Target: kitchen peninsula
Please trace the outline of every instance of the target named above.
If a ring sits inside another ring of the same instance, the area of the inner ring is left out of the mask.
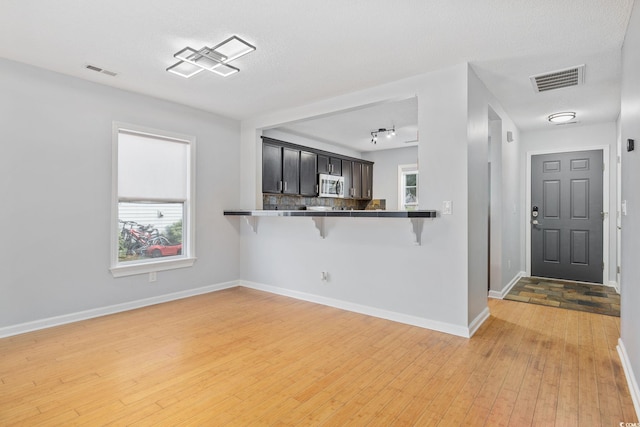
[[[421,246],[421,238],[423,226],[423,220],[431,218],[435,218],[438,213],[434,210],[396,211],[374,210],[286,210],[224,210],[224,216],[243,216],[256,234],[257,232],[257,218],[262,217],[308,217],[312,219],[322,238],[326,237],[325,222],[325,218],[405,218],[410,219],[415,237],[415,243]]]
[[[335,210],[319,211],[311,210],[224,210],[224,216],[240,216],[263,217],[272,217],[276,216],[283,217],[328,217],[375,218],[435,218],[437,213],[435,210],[394,211],[378,210]]]
[[[436,217],[436,210],[390,211],[385,210],[386,200],[373,198],[373,162],[366,160],[296,144],[269,137],[262,136],[262,210],[224,210],[224,216],[242,216],[256,235],[259,218],[287,217],[310,217],[324,240],[326,236],[325,218],[357,218],[410,219],[415,242],[420,246],[424,220]]]

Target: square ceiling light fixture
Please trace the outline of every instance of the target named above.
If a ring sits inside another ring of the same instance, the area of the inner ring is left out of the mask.
[[[185,78],[189,78],[205,70],[215,73],[224,77],[234,74],[241,70],[228,64],[228,63],[257,49],[250,44],[236,36],[232,36],[212,48],[204,47],[199,50],[187,47],[174,54],[174,57],[181,60],[165,70]]]

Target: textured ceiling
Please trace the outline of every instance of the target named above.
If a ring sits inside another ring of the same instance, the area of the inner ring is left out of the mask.
[[[382,103],[353,110],[301,121],[277,128],[278,130],[292,134],[310,138],[336,145],[341,145],[360,152],[399,148],[417,145],[418,139],[417,109],[419,105],[415,97],[406,100]],[[378,134],[378,141],[375,145],[371,143],[372,137],[371,132],[382,128],[387,129],[395,128],[397,135],[386,137],[387,133]]]
[[[581,123],[616,120],[619,108],[620,53],[633,0],[544,0],[526,1],[500,0],[274,0],[266,2],[243,0],[120,0],[98,1],[76,0],[0,0],[0,57],[33,65],[96,82],[174,101],[236,119],[244,119],[268,112],[301,105],[464,62],[471,65],[522,130],[547,128],[546,115],[567,108],[578,112]],[[172,54],[186,46],[197,48],[216,44],[234,33],[256,46],[258,50],[233,62],[242,72],[226,78],[204,72],[187,81],[164,70],[175,61]],[[586,85],[536,95],[528,76],[586,63]],[[115,78],[85,69],[87,63],[119,73]]]

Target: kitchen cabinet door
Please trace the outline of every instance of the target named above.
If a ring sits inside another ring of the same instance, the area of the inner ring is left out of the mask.
[[[263,143],[262,152],[262,193],[280,193],[282,185],[282,147],[273,144]]]
[[[318,173],[324,174],[328,174],[340,176],[342,175],[342,160],[338,158],[331,157],[319,154],[317,158]]]
[[[307,196],[317,196],[317,155],[314,153],[304,151],[300,151],[300,195]]]
[[[372,168],[372,165],[368,163],[362,163],[362,199],[371,200],[373,197]]]
[[[299,194],[300,164],[300,151],[286,147],[282,147],[282,178],[283,182],[282,189],[282,194]]]
[[[338,158],[330,158],[331,169],[331,173],[332,175],[341,176],[342,174],[342,160]]]
[[[342,175],[344,178],[344,189],[345,187],[344,196],[346,198],[352,198],[352,168],[351,166],[352,162],[348,160],[342,160]]]
[[[352,164],[352,197],[357,199],[361,199],[363,197],[362,192],[362,163],[353,161]]]

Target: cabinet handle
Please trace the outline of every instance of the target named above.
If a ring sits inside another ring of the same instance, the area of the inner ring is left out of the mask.
[[[283,181],[279,181],[278,190],[280,192],[282,191],[283,187]]]
[[[284,191],[287,191],[287,183],[285,180],[284,185]]]
[[[316,188],[316,193],[319,193],[319,186],[317,183]]]

